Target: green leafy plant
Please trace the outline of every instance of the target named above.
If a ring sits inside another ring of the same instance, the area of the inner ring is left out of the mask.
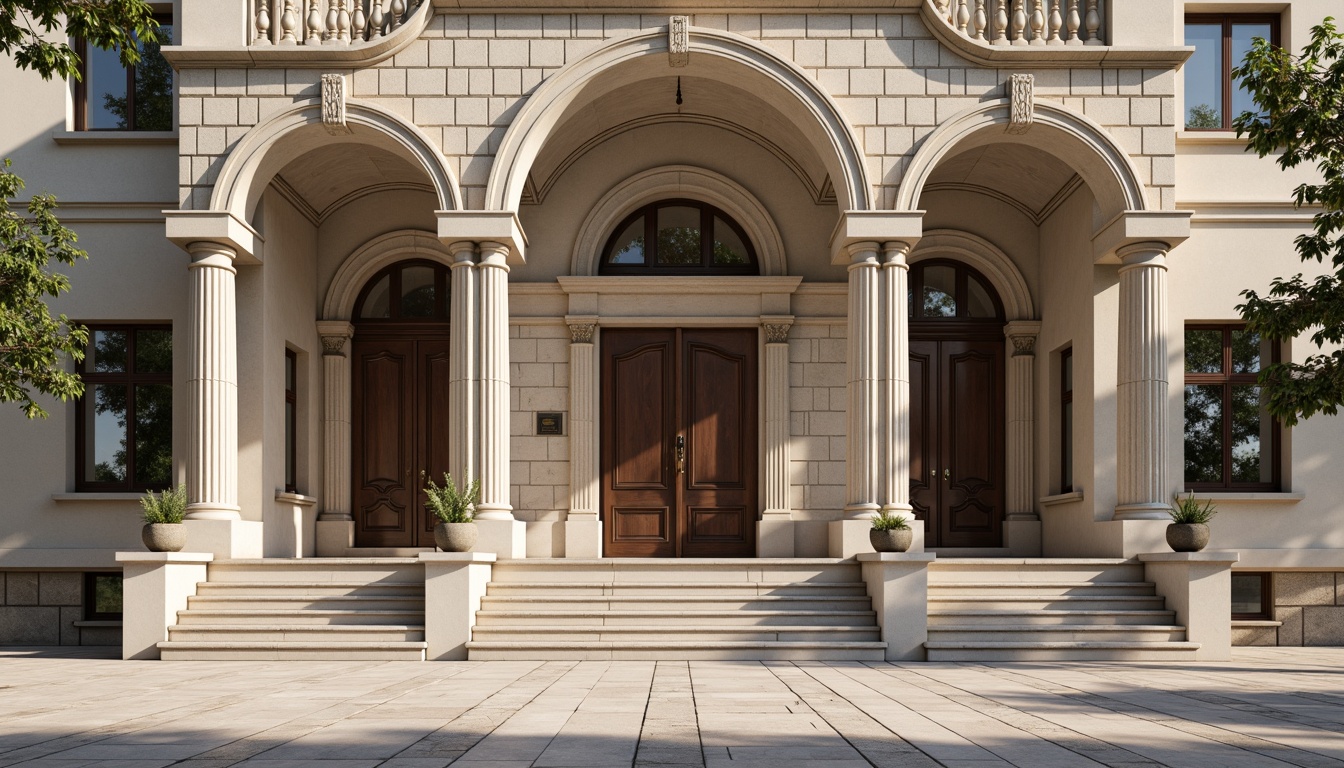
[[[428,506],[432,513],[443,523],[473,523],[473,508],[479,497],[480,485],[479,479],[471,482],[464,490],[460,489],[450,474],[444,473],[445,483],[441,486],[437,485],[431,477],[425,490],[428,500]]]
[[[150,524],[175,524],[182,523],[185,516],[187,504],[187,490],[185,484],[171,487],[157,495],[149,491],[140,501],[142,508],[142,516],[145,523]]]
[[[1174,524],[1207,524],[1218,513],[1212,500],[1207,500],[1202,503],[1195,499],[1193,492],[1184,497],[1176,493],[1173,497],[1175,502],[1169,514]]]
[[[879,531],[900,530],[910,530],[910,526],[906,517],[899,515],[892,514],[888,512],[883,512],[872,519],[872,528]]]

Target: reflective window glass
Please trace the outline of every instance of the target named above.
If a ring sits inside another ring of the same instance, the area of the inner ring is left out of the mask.
[[[957,313],[957,305],[955,295],[956,270],[949,266],[933,266],[925,269],[923,273],[924,284],[922,305],[924,317],[932,318],[939,317],[955,317]]]
[[[171,373],[172,361],[172,334],[170,330],[152,330],[140,329],[135,332],[135,369],[137,373]]]
[[[744,265],[749,263],[748,250],[736,231],[722,218],[715,216],[713,220],[714,234],[714,240],[712,248],[712,257],[714,265]]]
[[[967,299],[968,316],[972,318],[994,318],[998,314],[990,294],[981,281],[972,276],[968,276],[967,281],[968,294]]]
[[[1186,329],[1184,334],[1185,344],[1185,373],[1220,373],[1223,369],[1223,334],[1221,329]]]
[[[1186,127],[1196,129],[1214,129],[1223,127],[1223,27],[1221,23],[1186,23],[1185,28],[1185,45],[1195,47],[1195,53],[1184,63]]]
[[[1233,572],[1231,576],[1231,613],[1235,616],[1260,616],[1266,612],[1265,597],[1266,574],[1260,573],[1239,573]]]
[[[1230,47],[1230,60],[1233,67],[1238,67],[1250,49],[1254,38],[1273,40],[1271,24],[1263,22],[1259,23],[1241,23],[1235,22],[1231,24]],[[1233,118],[1245,111],[1259,112],[1250,94],[1238,81],[1232,84],[1230,117]]]
[[[127,111],[128,80],[126,70],[121,64],[118,51],[98,49],[90,46],[85,55],[85,91],[87,95],[86,129],[91,130],[106,130],[125,129],[130,128]]]
[[[92,330],[89,335],[90,347],[85,354],[85,370],[99,373],[123,372],[127,370],[128,343],[129,337],[125,330]]]
[[[1268,351],[1269,342],[1261,340],[1260,335],[1241,329],[1233,329],[1231,333],[1232,373],[1256,373],[1260,371],[1262,359]]]
[[[436,294],[435,271],[433,267],[425,266],[408,266],[401,271],[401,316],[409,318],[430,318],[436,315]]]
[[[127,478],[127,385],[95,384],[87,387],[81,405],[85,409],[84,424],[84,475],[90,481],[100,483],[116,483],[125,482]]]
[[[614,264],[643,264],[645,260],[644,238],[645,226],[643,216],[632,221],[620,234],[616,239],[607,257],[607,263]]]
[[[1273,421],[1265,408],[1261,388],[1253,385],[1233,385],[1231,389],[1232,469],[1232,483],[1259,483],[1272,481],[1272,463],[1263,449],[1271,444]]]
[[[172,453],[172,395],[171,386],[167,384],[135,385],[135,483],[139,486],[161,488],[171,484]]]
[[[722,274],[757,274],[756,256],[751,243],[744,237],[740,228],[718,209],[706,203],[688,200],[669,200],[645,205],[618,227],[607,242],[599,270],[599,274],[694,274],[702,272],[716,272]]]
[[[656,249],[657,263],[661,265],[683,265],[700,264],[701,257],[700,209],[688,206],[667,206],[657,210],[657,242]]]
[[[390,275],[384,275],[367,292],[363,303],[360,317],[368,319],[390,318]]]
[[[1223,481],[1223,387],[1219,385],[1186,385],[1184,400],[1184,445],[1185,477],[1186,483],[1218,483]]]

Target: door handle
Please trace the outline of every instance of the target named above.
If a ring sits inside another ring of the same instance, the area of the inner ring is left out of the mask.
[[[685,438],[681,435],[677,435],[675,442],[676,469],[678,474],[684,474],[685,470]]]
[[[944,473],[944,479],[950,481],[950,468],[945,468]]]

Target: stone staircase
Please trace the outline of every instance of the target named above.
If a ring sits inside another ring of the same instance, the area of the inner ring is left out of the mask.
[[[221,560],[209,563],[207,576],[169,631],[169,640],[158,645],[164,660],[424,660],[424,566],[415,558],[326,558],[310,559]]]
[[[1186,641],[1186,628],[1178,625],[1152,583],[1144,581],[1144,566],[1137,561],[1113,559],[1043,559],[971,558],[938,560],[931,564],[929,575],[928,641],[925,645],[929,661],[1193,660],[1200,644]]]
[[[858,563],[827,559],[607,559],[603,560],[519,560],[496,562],[468,649],[470,660],[705,659],[787,659],[882,660],[885,650]]]

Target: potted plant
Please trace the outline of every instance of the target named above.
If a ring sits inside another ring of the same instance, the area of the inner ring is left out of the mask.
[[[1218,513],[1212,501],[1198,502],[1191,491],[1185,498],[1177,494],[1173,497],[1175,502],[1170,512],[1171,521],[1166,530],[1166,539],[1170,547],[1177,552],[1191,552],[1200,551],[1208,545],[1210,535],[1207,523]]]
[[[142,541],[150,552],[177,552],[184,548],[186,541],[186,530],[183,524],[187,503],[187,493],[185,484],[170,488],[157,495],[149,491],[140,501],[142,508],[142,517],[145,524],[142,529]]]
[[[440,520],[433,530],[436,546],[446,552],[469,552],[476,543],[478,532],[473,520],[473,506],[479,498],[480,480],[472,481],[464,491],[460,490],[450,474],[445,474],[445,482],[443,486],[436,485],[431,477],[425,490],[428,500],[428,508]]]
[[[883,512],[872,519],[872,527],[869,533],[870,542],[877,552],[907,552],[911,545],[913,540],[913,532],[905,516],[892,514],[888,512]]]

